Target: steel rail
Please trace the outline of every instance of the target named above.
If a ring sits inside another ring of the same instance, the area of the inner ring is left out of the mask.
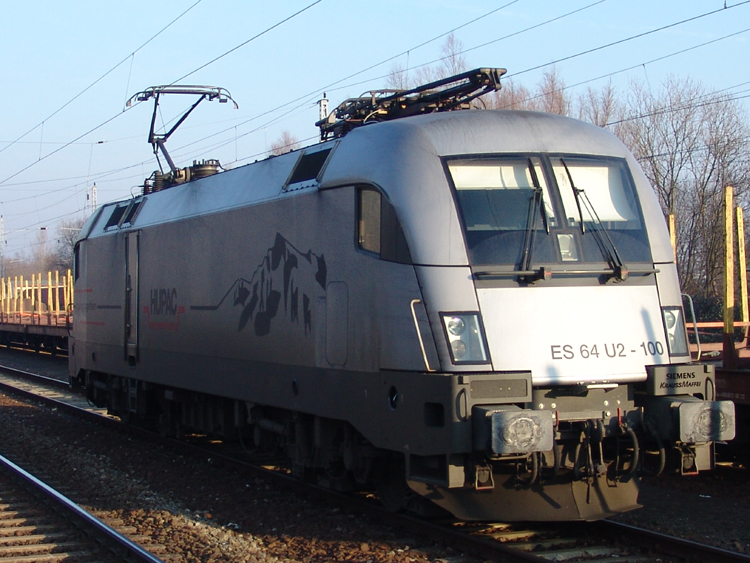
[[[9,372],[13,375],[32,381],[41,381],[50,385],[62,388],[71,388],[68,382],[48,376],[31,372],[17,368],[13,368],[6,366],[0,365],[0,371],[4,371]]]
[[[97,537],[102,538],[114,550],[116,554],[133,563],[163,563],[163,561],[139,546],[103,522],[93,516],[69,499],[8,459],[0,454],[0,465],[15,478],[21,481],[63,510],[66,515],[83,524],[85,528],[93,531]]]
[[[626,535],[629,540],[636,539],[643,545],[656,546],[668,554],[689,560],[698,560],[704,563],[750,562],[750,555],[719,548],[696,542],[641,528],[628,524],[612,521],[605,520],[598,522],[592,523],[592,527],[598,528],[601,533],[609,536]]]

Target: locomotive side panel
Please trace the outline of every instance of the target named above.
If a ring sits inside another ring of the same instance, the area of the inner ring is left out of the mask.
[[[412,266],[385,261],[356,250],[355,187],[347,187],[302,195],[219,214],[148,227],[141,231],[141,349],[161,352],[200,354],[210,357],[323,368],[373,372],[382,369],[425,369],[411,316],[410,301],[421,296]]]
[[[276,202],[260,208],[254,206],[147,227],[142,232],[141,275],[143,309],[141,346],[143,353],[201,356],[241,361],[274,362],[280,357],[292,365],[316,365],[316,334],[319,329],[318,299],[325,291],[322,255],[311,250],[318,244],[313,231],[297,243],[294,216],[285,204]],[[196,371],[189,361],[175,365],[174,373],[190,373]],[[171,373],[166,373],[160,383],[169,383]]]
[[[403,370],[423,371],[425,367],[410,303],[422,299],[413,266],[385,260],[357,248],[356,186],[295,195],[264,204],[145,227],[139,230],[139,334],[137,362],[129,363],[122,352],[123,333],[105,332],[89,343],[85,333],[78,332],[80,346],[96,346],[99,365],[84,359],[85,368],[124,377],[241,401],[285,408],[349,422],[375,445],[386,449],[412,447],[423,453],[447,453],[451,448],[450,416],[453,381],[440,376],[418,376]],[[89,281],[97,293],[100,287],[116,288],[125,271],[124,232],[96,237],[86,242],[87,260],[110,264]],[[422,318],[423,343],[435,369],[438,365],[428,324]],[[107,325],[123,327],[125,309],[107,309]],[[384,377],[380,370],[398,370]],[[118,290],[124,295],[124,280]]]

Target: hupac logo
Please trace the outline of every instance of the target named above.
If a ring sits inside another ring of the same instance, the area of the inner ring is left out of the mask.
[[[319,255],[309,250],[303,253],[277,232],[273,245],[266,250],[258,265],[249,277],[240,277],[230,286],[218,304],[205,306],[192,306],[190,310],[217,310],[230,294],[233,298],[232,305],[240,308],[237,331],[242,331],[251,323],[255,336],[267,336],[272,331],[272,321],[282,313],[290,322],[303,324],[305,335],[312,331],[312,305],[313,293],[326,290],[327,270],[324,254]]]

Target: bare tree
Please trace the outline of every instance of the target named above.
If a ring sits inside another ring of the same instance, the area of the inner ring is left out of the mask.
[[[572,103],[565,89],[565,84],[556,67],[553,66],[543,74],[542,79],[538,87],[536,96],[538,108],[544,112],[567,116],[571,115]]]
[[[19,275],[26,275],[34,270],[28,266],[30,262],[25,250],[21,250],[9,256],[5,257],[3,264],[3,273],[5,278],[12,278]]]
[[[423,66],[415,69],[413,75],[414,77],[413,84],[409,88],[433,82],[445,77],[446,75],[442,66]]]
[[[52,270],[55,264],[54,256],[48,239],[46,227],[37,230],[34,236],[34,240],[25,248],[13,254],[9,260],[5,260],[3,266],[5,277],[23,276],[29,278],[32,274],[43,273]]]
[[[541,80],[533,92],[523,85],[515,83],[511,80],[503,80],[502,88],[486,101],[488,108],[495,109],[506,109],[532,111],[539,111],[569,116],[573,114],[573,104],[566,90],[565,84],[555,66],[544,72]]]
[[[451,76],[467,71],[465,58],[463,54],[464,46],[462,42],[456,38],[452,31],[446,38],[441,48],[441,56],[442,54],[441,64],[443,71],[443,77]]]
[[[55,261],[54,254],[49,243],[46,228],[41,228],[36,234],[30,250],[31,261],[29,265],[36,270],[45,272],[51,270]]]
[[[410,88],[409,76],[408,75],[408,70],[403,67],[400,63],[394,63],[391,67],[389,74],[386,80],[386,89],[402,90],[406,90]]]
[[[386,80],[386,88],[401,90],[406,90],[422,84],[433,82],[463,72],[467,70],[466,61],[463,54],[464,44],[451,32],[446,38],[441,47],[441,58],[437,65],[419,66],[409,77],[409,71],[399,63],[393,64]]]
[[[62,271],[73,268],[75,242],[77,241],[80,231],[86,220],[85,218],[75,218],[73,219],[65,219],[61,220],[57,228],[57,247],[55,257],[55,266]]]
[[[489,95],[483,97],[487,109],[529,110],[536,110],[532,94],[526,87],[511,80],[501,80],[502,86],[500,90],[496,91]]]
[[[619,119],[622,115],[622,111],[621,104],[617,98],[615,89],[610,81],[599,90],[589,87],[586,92],[579,97],[578,104],[578,115],[579,119],[592,123],[600,127],[604,127],[612,121]]]
[[[270,155],[277,156],[290,152],[299,148],[299,142],[297,138],[287,130],[285,130],[278,139],[271,144]]]
[[[722,291],[723,243],[722,219],[724,186],[734,186],[736,202],[747,205],[750,197],[750,157],[746,140],[750,134],[745,114],[737,103],[726,96],[712,92],[699,82],[689,79],[682,80],[670,77],[656,95],[639,83],[633,83],[627,106],[629,117],[617,125],[617,133],[635,154],[656,191],[664,212],[676,214],[678,268],[683,288],[691,294],[711,298],[719,297]]]

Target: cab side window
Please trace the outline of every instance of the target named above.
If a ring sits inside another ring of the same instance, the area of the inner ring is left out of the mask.
[[[412,264],[410,253],[401,227],[393,207],[377,189],[369,187],[360,187],[357,191],[357,239],[359,248],[378,257],[383,260],[407,264]]]
[[[379,192],[373,189],[361,188],[359,192],[358,235],[358,244],[361,249],[374,254],[380,255],[381,246],[380,243],[381,219],[381,196]]]

